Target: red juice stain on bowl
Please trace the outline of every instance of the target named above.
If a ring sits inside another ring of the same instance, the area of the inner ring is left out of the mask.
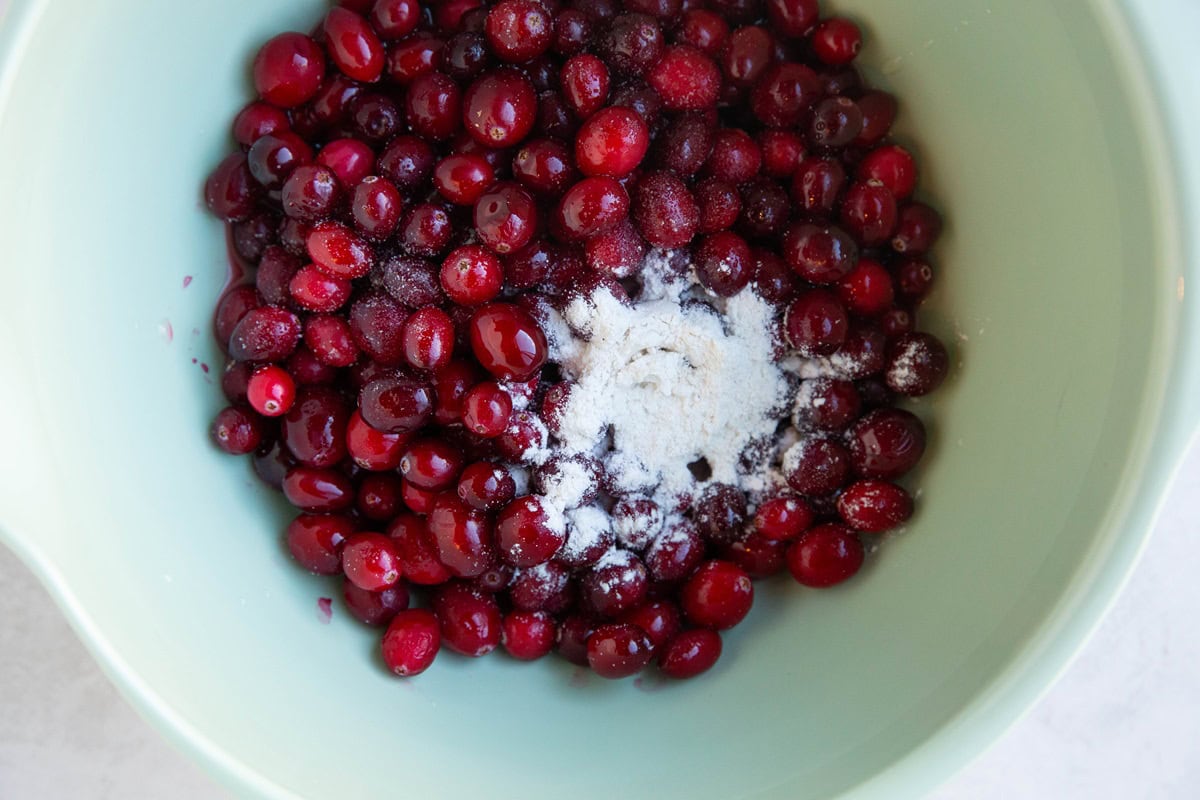
[[[328,597],[320,597],[317,601],[317,620],[323,624],[329,624],[332,616],[332,599]]]
[[[186,290],[192,282],[193,278],[194,277],[190,275],[186,275],[183,279],[182,284],[182,288]]]

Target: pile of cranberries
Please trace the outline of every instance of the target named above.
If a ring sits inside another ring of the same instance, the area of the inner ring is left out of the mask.
[[[557,653],[608,678],[629,676],[653,661],[669,677],[690,678],[710,668],[722,652],[721,631],[740,623],[753,604],[753,580],[787,569],[801,585],[826,588],[858,571],[867,541],[909,519],[913,500],[895,480],[915,466],[926,443],[921,420],[892,403],[934,390],[947,373],[947,353],[936,338],[914,330],[914,314],[934,279],[926,254],[940,233],[940,216],[912,196],[918,175],[911,154],[888,138],[897,106],[890,94],[867,87],[853,65],[862,36],[853,21],[820,17],[815,0],[445,0],[341,0],[310,34],[284,33],[265,43],[252,64],[257,96],[232,122],[238,149],[218,166],[205,185],[208,208],[228,224],[231,247],[246,276],[223,293],[214,330],[229,358],[221,383],[229,402],[211,428],[220,449],[252,456],[256,472],[300,511],[285,532],[292,557],[312,573],[344,576],[345,607],[365,624],[383,626],[383,659],[398,676],[425,671],[442,646],[475,657],[501,647],[518,660]],[[570,532],[552,524],[536,488],[556,459],[528,461],[550,441],[553,411],[564,395],[538,314],[581,293],[605,288],[622,297],[652,247],[686,253],[704,290],[719,299],[749,288],[778,309],[778,359],[802,357],[827,369],[794,385],[802,400],[782,423],[781,485],[759,497],[711,481],[673,513],[677,530],[660,534],[665,512],[645,495],[623,495],[598,465],[588,499],[608,515],[612,533],[584,552],[563,547]],[[410,588],[426,602],[410,609]]]

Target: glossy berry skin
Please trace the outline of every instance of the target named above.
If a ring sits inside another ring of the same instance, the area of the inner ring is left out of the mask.
[[[313,573],[323,575],[336,575],[342,573],[342,549],[348,537],[354,534],[354,523],[347,517],[340,515],[301,514],[288,525],[285,535],[286,544],[291,555],[302,567]]]
[[[860,161],[856,174],[859,180],[865,183],[877,183],[889,190],[894,197],[901,200],[910,196],[915,188],[917,177],[914,159],[908,151],[897,145],[884,145],[873,150]]]
[[[306,248],[309,256],[316,265],[332,276],[350,280],[362,277],[369,272],[373,258],[373,252],[369,244],[343,224],[335,221],[326,221],[316,224],[311,228],[306,240]]]
[[[554,619],[550,614],[540,611],[525,611],[515,610],[505,616],[502,625],[502,645],[510,656],[521,661],[535,660],[548,654],[554,647],[557,630]]]
[[[772,24],[782,35],[792,38],[799,38],[808,33],[817,22],[819,14],[818,0],[767,0],[766,5],[767,14]]]
[[[759,535],[774,541],[790,541],[799,537],[812,523],[814,516],[812,509],[804,500],[798,497],[785,495],[767,500],[759,505],[754,516],[754,528]]]
[[[455,576],[465,578],[477,577],[490,569],[496,560],[491,522],[485,514],[468,507],[453,493],[441,493],[435,498],[427,518],[428,529],[436,546],[439,560]]]
[[[898,485],[884,481],[872,480],[860,480],[850,485],[838,496],[837,509],[845,523],[856,530],[871,533],[881,533],[901,525],[911,517],[913,510],[913,501],[908,492]]]
[[[652,646],[646,633],[635,625],[617,623],[602,625],[595,629],[587,639],[587,661],[592,670],[601,677],[609,679],[618,679],[628,677],[640,671],[650,661],[652,654]]]
[[[247,387],[247,398],[250,405],[260,414],[270,417],[281,416],[289,410],[294,402],[296,394],[296,385],[290,374],[280,367],[273,365],[266,365],[255,370],[250,376]]]
[[[438,585],[451,579],[451,574],[438,558],[436,544],[423,519],[412,514],[401,513],[392,521],[386,533],[397,544],[401,557],[402,573],[408,582],[418,585]]]
[[[495,511],[507,505],[515,497],[516,485],[509,470],[499,465],[488,462],[477,462],[466,467],[460,476],[457,491],[459,498],[469,507],[484,511]]]
[[[219,411],[212,425],[211,432],[212,438],[223,451],[232,455],[245,455],[253,452],[259,447],[263,437],[263,425],[261,419],[248,409],[234,406]]]
[[[840,524],[825,524],[811,529],[789,547],[786,558],[789,571],[798,583],[815,588],[824,588],[838,584],[852,577],[861,567],[865,556],[862,544],[851,530]]]
[[[720,657],[722,650],[722,640],[716,631],[703,628],[696,628],[682,632],[676,636],[659,651],[658,665],[661,672],[671,678],[681,680],[695,677],[712,668]]]
[[[439,438],[423,438],[410,444],[400,460],[399,471],[406,481],[419,488],[429,491],[439,491],[447,488],[457,481],[463,466],[463,456],[459,449],[449,442]]]
[[[664,248],[679,248],[690,242],[697,231],[700,221],[700,210],[692,193],[679,177],[667,171],[656,171],[645,175],[638,183],[634,217],[638,230],[648,243],[654,246]]]
[[[497,545],[502,558],[514,567],[529,567],[546,562],[561,548],[566,539],[565,529],[561,527],[561,517],[556,521],[552,519],[543,501],[537,496],[530,495],[513,501],[497,515],[495,525]]]
[[[361,181],[352,193],[350,205],[355,227],[361,234],[372,240],[385,240],[393,234],[399,223],[403,209],[403,199],[398,189],[387,179],[376,176],[368,176]]]
[[[857,55],[862,43],[861,30],[852,22],[844,18],[834,18],[825,19],[814,29],[812,37],[812,46],[814,54],[824,63],[830,65],[844,65],[853,61]]]
[[[749,246],[743,238],[729,231],[723,231],[705,237],[696,248],[694,260],[700,282],[707,289],[720,297],[731,297],[741,291],[752,278],[754,265]]]
[[[494,186],[480,196],[474,205],[473,214],[474,229],[479,240],[493,252],[503,255],[512,253],[521,249],[531,241],[537,229],[537,207],[531,195],[519,185],[511,182],[504,182]]]
[[[602,60],[591,54],[580,54],[566,61],[560,72],[560,85],[564,100],[578,118],[585,119],[600,110],[608,96],[610,83],[609,69]]]
[[[586,120],[580,128],[575,140],[575,160],[580,171],[586,176],[604,176],[620,178],[629,174],[640,164],[648,149],[650,141],[648,128],[640,116],[629,108],[609,107],[595,113]]]
[[[501,380],[520,381],[528,380],[545,364],[548,354],[548,345],[544,334],[530,315],[515,305],[504,303],[492,303],[481,308],[472,316],[469,325],[470,344],[477,360],[490,373]]]
[[[346,607],[355,618],[367,625],[377,627],[386,626],[399,612],[408,608],[410,598],[408,589],[402,582],[381,591],[369,591],[360,588],[347,579],[343,584],[343,598]]]
[[[579,178],[568,148],[556,140],[541,138],[528,140],[518,150],[512,161],[512,174],[516,180],[532,192],[544,195],[555,196],[560,195]]]
[[[399,677],[411,677],[425,671],[433,663],[441,644],[440,628],[437,616],[425,609],[408,609],[397,613],[390,623],[381,644],[383,660],[390,671]]]
[[[665,107],[671,110],[698,110],[715,106],[721,83],[721,73],[714,61],[699,50],[683,44],[666,48],[662,56],[646,75],[647,82],[662,97]]]
[[[460,110],[461,94],[457,84],[450,78],[441,72],[430,72],[419,76],[412,81],[405,96],[405,115],[413,134],[430,141],[442,141],[450,138],[459,131],[461,124]]]
[[[801,355],[810,356],[831,355],[845,342],[850,323],[844,307],[833,293],[818,289],[806,291],[788,307],[784,320],[785,335],[789,344]]]
[[[390,538],[379,533],[356,533],[347,538],[342,549],[343,569],[348,580],[360,588],[369,591],[381,591],[397,583],[401,577],[400,558],[398,550]]]
[[[508,426],[513,409],[512,397],[496,383],[488,381],[475,386],[463,397],[463,423],[469,431],[483,438],[493,438],[503,433]]]
[[[851,458],[846,448],[835,440],[818,436],[807,436],[785,453],[782,469],[789,486],[799,494],[815,498],[829,495],[844,485],[850,474]]]
[[[681,625],[679,608],[670,600],[654,600],[628,612],[619,619],[620,622],[635,625],[643,630],[650,639],[652,647],[657,651],[669,642],[679,632]]]
[[[364,386],[360,393],[359,408],[363,418],[370,426],[385,433],[401,434],[420,429],[429,421],[433,413],[434,392],[429,384],[416,378],[400,377],[383,377],[371,381]]]
[[[557,207],[555,221],[568,238],[584,239],[611,229],[625,219],[629,212],[629,197],[624,187],[612,177],[591,177],[582,180],[575,184],[564,194]]]
[[[468,132],[479,144],[494,148],[510,147],[520,143],[532,129],[536,118],[537,98],[533,86],[525,76],[513,70],[499,70],[476,80],[465,92],[462,114]]]
[[[370,426],[364,419],[360,410],[355,410],[349,418],[346,429],[346,442],[348,454],[357,466],[365,470],[383,472],[397,469],[407,443],[407,436],[399,433],[385,433]]]
[[[480,657],[489,653],[500,644],[502,632],[502,616],[495,599],[489,594],[478,592],[464,583],[452,582],[437,589],[431,600],[431,606],[439,621],[443,644],[456,652],[469,657]]]
[[[754,592],[750,577],[741,569],[728,561],[712,560],[700,566],[684,585],[680,593],[681,605],[689,621],[699,626],[721,630],[733,627],[745,618],[752,605]]]
[[[205,186],[205,199],[207,207],[216,216],[227,221],[246,220],[253,214],[259,188],[248,166],[247,157],[241,153],[235,153],[228,156],[221,162],[208,179]]]
[[[281,131],[260,137],[251,147],[246,156],[248,167],[253,178],[262,188],[273,191],[281,189],[291,172],[300,166],[311,162],[313,158],[312,148],[302,139],[291,131]]]
[[[609,618],[617,617],[639,606],[645,601],[649,586],[648,572],[641,560],[627,551],[617,550],[613,560],[595,565],[581,580],[580,589],[585,606],[599,617]]]
[[[445,312],[435,306],[429,306],[416,311],[405,321],[402,336],[405,358],[409,365],[418,370],[434,371],[445,366],[450,362],[453,352],[455,332],[453,322]]]
[[[487,14],[484,30],[490,49],[502,60],[513,63],[526,62],[542,54],[551,47],[554,31],[554,26],[549,13],[543,5],[535,0],[501,0]]]
[[[371,83],[379,79],[384,69],[385,52],[383,46],[375,32],[363,17],[345,8],[335,7],[328,12],[323,27],[330,59],[341,72],[351,79],[364,83]]]
[[[452,301],[464,306],[484,304],[498,295],[503,284],[503,265],[493,253],[480,245],[466,245],[451,252],[443,262],[440,275],[442,289]]]
[[[896,228],[898,211],[894,195],[885,186],[875,183],[855,182],[848,188],[842,200],[840,219],[843,227],[855,237],[859,243],[868,248],[882,246],[890,240]]]
[[[245,106],[234,119],[232,130],[235,140],[244,147],[249,147],[259,138],[265,135],[288,129],[290,125],[287,114],[283,110],[264,102],[256,101]]]
[[[843,230],[835,226],[823,226],[806,222],[793,224],[785,233],[782,244],[782,254],[789,265],[801,278],[815,284],[832,284],[844,278],[857,264],[859,257],[859,245]]]
[[[433,172],[434,188],[450,202],[460,205],[473,205],[490,185],[494,182],[494,171],[491,165],[483,156],[473,153],[453,153],[439,161]]]
[[[920,459],[924,452],[926,441],[925,429],[919,418],[907,411],[895,408],[881,408],[867,413],[847,430],[847,439],[855,471],[862,477],[889,480],[895,479],[912,469]]]
[[[861,257],[856,267],[837,283],[838,295],[849,311],[860,316],[875,316],[891,308],[894,300],[894,286],[891,273],[876,260]]]
[[[907,396],[922,396],[935,390],[944,380],[949,370],[949,356],[943,344],[935,337],[929,334],[917,332],[900,334],[891,343],[885,377],[889,389],[899,394]]]
[[[314,96],[319,88],[325,71],[325,58],[320,46],[308,37],[298,33],[283,33],[268,41],[259,52],[254,61],[253,74],[255,87],[261,98],[272,105],[284,108],[290,108],[300,105]]]

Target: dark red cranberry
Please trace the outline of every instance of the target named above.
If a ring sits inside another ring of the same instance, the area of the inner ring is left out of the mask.
[[[342,186],[351,187],[355,186],[370,174],[375,164],[375,154],[367,144],[356,139],[339,139],[324,145],[317,157],[317,163],[333,171]]]
[[[436,157],[430,145],[424,141],[413,136],[396,136],[381,153],[376,166],[379,174],[392,182],[403,193],[411,193],[423,187],[433,171],[436,161]]]
[[[461,452],[451,444],[441,439],[422,439],[409,444],[401,459],[399,470],[404,479],[416,487],[430,491],[440,491],[456,483],[463,467],[463,457]]]
[[[533,85],[523,74],[506,68],[478,78],[464,94],[462,115],[471,136],[482,145],[494,148],[509,147],[520,143],[532,129],[536,118],[537,99]]]
[[[258,263],[269,249],[277,246],[280,219],[277,215],[265,211],[254,214],[246,220],[232,223],[230,227],[234,248],[238,256],[250,263]]]
[[[941,233],[942,223],[940,215],[930,207],[920,203],[913,202],[902,206],[898,213],[896,227],[890,244],[894,251],[901,254],[918,256],[927,252],[937,240]]]
[[[364,276],[370,271],[373,255],[370,245],[343,224],[333,221],[324,221],[313,226],[308,235],[306,243],[308,254],[319,267],[333,276],[346,279],[352,279]]]
[[[895,408],[880,408],[866,414],[849,429],[847,437],[854,467],[857,473],[863,477],[889,480],[897,478],[912,469],[924,453],[926,438],[924,426],[916,416],[904,410]]]
[[[509,596],[514,608],[526,611],[546,611],[550,613],[561,613],[573,602],[573,586],[568,569],[555,561],[551,561],[534,567],[517,571],[509,588]]]
[[[945,347],[937,338],[929,334],[917,332],[901,334],[891,343],[885,375],[886,384],[893,391],[904,396],[922,396],[935,390],[945,379],[949,366],[949,358]]]
[[[319,165],[303,165],[294,169],[283,184],[281,199],[284,212],[290,217],[309,222],[315,222],[331,214],[340,198],[340,187],[335,173],[327,167]]]
[[[451,361],[448,365],[437,371],[434,377],[434,386],[436,398],[434,417],[438,424],[446,426],[462,421],[462,402],[467,392],[479,379],[478,370],[474,365],[466,361]]]
[[[461,122],[461,96],[457,85],[451,78],[440,72],[430,72],[413,79],[405,96],[405,109],[409,126],[415,135],[433,141],[440,141],[448,139],[458,132]]]
[[[704,287],[718,296],[731,297],[741,291],[749,282],[753,273],[753,261],[749,247],[741,237],[729,231],[723,231],[705,237],[696,249],[694,258],[698,278]]]
[[[513,408],[511,396],[494,382],[483,382],[472,388],[463,398],[463,422],[467,429],[476,435],[485,438],[493,438],[503,433],[508,426]]]
[[[527,496],[510,502],[496,517],[496,538],[501,557],[508,563],[518,567],[529,567],[546,562],[561,548],[567,537],[560,517],[549,511],[544,501],[536,496]]]
[[[741,196],[732,184],[716,178],[709,178],[697,183],[693,190],[699,216],[698,233],[714,233],[725,230],[733,226],[741,212],[742,205]]]
[[[387,523],[394,519],[398,514],[406,510],[403,501],[401,489],[401,479],[394,474],[375,473],[365,475],[360,479],[355,500],[356,508],[363,517],[375,522]]]
[[[718,632],[704,628],[698,628],[681,632],[660,650],[658,658],[659,669],[668,677],[681,680],[695,677],[709,670],[720,657],[722,650],[722,642]]]
[[[390,623],[381,643],[383,659],[388,669],[397,676],[408,677],[422,673],[432,664],[440,647],[440,634],[438,618],[427,609],[407,609],[397,613]]]
[[[434,185],[438,192],[450,202],[461,205],[473,205],[490,185],[494,182],[494,171],[486,159],[481,155],[456,153],[447,156],[437,163],[433,175]]]
[[[300,105],[315,95],[320,86],[325,70],[325,59],[321,47],[304,34],[288,32],[278,35],[267,42],[258,53],[254,61],[253,74],[255,87],[260,97],[275,106],[290,108]]]
[[[369,591],[381,591],[397,583],[401,577],[399,552],[391,539],[379,533],[356,533],[346,538],[342,551],[343,569],[348,580],[360,588]]]
[[[733,563],[743,570],[753,579],[766,578],[781,572],[785,567],[786,542],[772,540],[752,532],[743,539],[720,548],[718,552],[721,557]]]
[[[819,15],[818,0],[766,0],[766,8],[769,19],[782,35],[795,39],[805,36],[813,27],[817,23]]]
[[[599,676],[610,679],[618,679],[630,676],[641,670],[650,660],[653,648],[646,632],[632,624],[617,623],[599,626],[587,639],[587,657],[589,665]]]
[[[568,59],[562,67],[559,80],[563,97],[569,107],[581,119],[585,119],[602,108],[609,92],[610,80],[608,68],[598,57],[590,54],[581,54]]]
[[[802,383],[797,395],[794,423],[802,429],[809,426],[828,431],[843,430],[858,417],[863,409],[863,402],[854,384],[848,381],[829,378],[808,379]]]
[[[489,594],[477,591],[465,584],[454,582],[438,588],[432,596],[431,606],[439,621],[443,643],[452,650],[466,656],[479,657],[487,654],[499,646],[502,630],[502,616],[495,599]]]
[[[814,29],[812,37],[812,48],[814,53],[823,63],[831,65],[843,65],[852,62],[858,54],[862,41],[861,31],[856,24],[845,18],[833,17],[823,21]]]
[[[894,96],[882,91],[869,91],[860,96],[856,101],[863,115],[863,128],[853,144],[862,147],[875,145],[888,135],[897,112],[897,104]]]
[[[454,345],[454,326],[450,317],[438,308],[430,306],[420,309],[412,314],[405,322],[402,335],[405,357],[408,364],[417,369],[424,370],[437,370],[449,363]]]
[[[530,61],[548,50],[552,43],[554,32],[554,26],[550,15],[544,6],[536,0],[503,0],[492,7],[487,16],[484,31],[491,49],[502,60],[514,63],[520,63]]]
[[[784,235],[782,246],[783,255],[793,270],[804,279],[817,284],[833,283],[841,279],[853,269],[858,260],[858,247],[846,232],[835,226],[822,226],[806,222],[793,224]]]
[[[349,299],[353,288],[350,281],[332,276],[313,264],[298,269],[288,281],[287,290],[289,298],[305,310],[321,313],[330,313],[342,307]]]
[[[862,316],[875,316],[891,308],[894,298],[894,288],[891,274],[880,264],[872,259],[861,258],[857,266],[838,283],[838,294],[850,312]]]
[[[552,46],[555,53],[567,57],[575,55],[585,49],[592,37],[593,31],[593,23],[587,15],[580,11],[572,9],[565,9],[557,13],[554,17],[554,36]]]
[[[222,372],[221,381],[222,392],[230,403],[237,405],[246,403],[249,378],[253,370],[253,365],[244,362],[228,361]]]
[[[847,524],[857,530],[872,533],[881,533],[901,525],[910,518],[913,512],[913,500],[905,489],[892,483],[876,480],[860,480],[847,487],[839,496],[837,502],[838,513]]]
[[[690,112],[679,115],[658,138],[654,155],[657,162],[663,167],[685,177],[697,173],[709,157],[713,148],[716,130],[712,120],[702,112]]]
[[[912,332],[915,328],[915,320],[912,313],[903,308],[890,308],[878,317],[879,330],[888,338],[892,338],[902,334]]]
[[[247,399],[252,408],[263,416],[272,417],[280,416],[288,411],[294,402],[296,390],[295,380],[285,370],[275,365],[263,365],[252,372],[247,383]]]
[[[524,186],[533,192],[553,196],[560,195],[578,176],[572,163],[570,151],[565,145],[550,139],[535,139],[524,143],[513,158],[512,167],[513,177]]]
[[[656,581],[669,582],[681,580],[692,573],[704,557],[705,545],[696,527],[689,521],[668,523],[663,532],[650,545],[645,554],[645,562],[652,578]]]
[[[753,284],[758,294],[764,299],[778,306],[786,304],[796,296],[797,288],[797,280],[794,274],[783,261],[775,253],[762,249],[753,249],[752,253],[754,264]]]
[[[407,437],[399,433],[385,433],[370,426],[362,416],[361,411],[355,410],[347,422],[346,437],[347,449],[355,464],[365,470],[378,471],[394,470],[399,467],[400,461],[407,444]]]
[[[564,194],[556,209],[555,222],[568,237],[582,239],[601,233],[614,227],[627,217],[629,212],[629,198],[623,186],[612,177],[590,177],[579,181]]]
[[[627,551],[615,550],[583,576],[581,587],[584,600],[589,608],[602,617],[611,618],[616,617],[640,605],[645,601],[649,584],[647,569],[639,558]]]
[[[402,514],[395,518],[389,527],[387,533],[396,543],[401,556],[402,571],[406,580],[416,585],[435,585],[443,583],[451,578],[451,574],[438,558],[438,548],[423,519],[412,514]]]
[[[853,101],[846,97],[836,96],[823,99],[815,106],[809,119],[807,131],[808,140],[812,146],[826,150],[842,148],[851,143],[862,130],[862,113]]]
[[[274,245],[267,248],[262,257],[255,279],[255,283],[261,298],[271,305],[286,306],[291,299],[288,286],[293,276],[300,268],[303,262],[280,247]]]
[[[783,179],[791,178],[796,172],[805,153],[803,141],[796,132],[782,130],[766,130],[759,134],[758,143],[763,155],[762,171],[772,178]]]
[[[733,627],[745,618],[753,602],[754,590],[750,577],[741,569],[728,561],[712,560],[700,566],[684,585],[680,592],[680,600],[682,608],[689,621],[699,626],[721,630]]]
[[[845,447],[835,441],[817,436],[808,436],[792,446],[784,455],[782,469],[789,486],[802,495],[817,497],[828,495],[845,485],[851,470],[851,456]]]
[[[701,51],[686,45],[676,45],[666,48],[663,54],[646,75],[647,82],[660,95],[666,108],[672,110],[699,110],[714,106],[718,98],[721,82],[721,73],[715,62]]]
[[[591,618],[579,615],[572,615],[562,620],[558,628],[556,647],[558,654],[568,661],[580,666],[589,666],[587,647],[587,642],[596,626],[595,621]]]
[[[383,377],[371,381],[362,389],[360,400],[360,410],[365,421],[378,430],[390,433],[403,433],[419,429],[429,421],[433,411],[433,391],[428,384],[414,378],[400,377]]]
[[[692,46],[712,58],[719,58],[729,37],[730,29],[728,23],[718,14],[699,8],[686,11],[683,15],[675,35],[678,43]]]
[[[370,591],[361,588],[347,579],[343,585],[343,596],[346,607],[354,617],[365,624],[372,626],[386,626],[398,613],[407,609],[409,604],[409,592],[402,582],[379,591]]]
[[[347,367],[354,363],[358,356],[358,350],[353,340],[349,324],[340,316],[311,315],[306,319],[304,335],[305,344],[323,364],[335,367]]]
[[[355,343],[372,359],[382,365],[389,366],[401,364],[404,358],[403,326],[408,315],[389,296],[379,293],[372,293],[361,297],[351,305],[349,320]]]
[[[207,180],[205,187],[205,197],[206,205],[214,215],[227,221],[236,221],[250,218],[255,209],[258,191],[253,174],[248,166],[247,157],[240,153],[234,153],[222,161]]]
[[[627,220],[615,228],[590,238],[585,244],[585,254],[588,266],[593,270],[610,275],[618,279],[630,277],[640,270],[646,250],[646,244],[634,226]]]
[[[625,614],[620,618],[620,622],[635,625],[646,633],[650,640],[652,648],[657,651],[664,646],[679,632],[681,625],[679,609],[674,603],[668,600],[656,600],[647,603]]]
[[[372,143],[384,143],[399,133],[403,125],[404,115],[399,106],[388,97],[378,94],[363,93],[355,97],[348,105],[347,109],[354,132],[360,137]]]
[[[280,190],[291,172],[300,166],[311,162],[313,158],[312,148],[302,139],[290,131],[282,131],[264,136],[257,140],[247,153],[246,162],[253,177],[261,186],[269,190]],[[227,197],[236,185],[227,180],[230,186],[224,193]]]
[[[324,386],[332,384],[337,377],[337,370],[324,364],[306,347],[302,345],[296,349],[288,359],[285,366],[286,370],[292,375],[298,385],[307,386],[320,385]]]
[[[768,500],[760,504],[754,515],[754,527],[759,536],[776,541],[790,541],[795,539],[811,525],[814,517],[812,509],[802,498],[791,495],[782,495]]]
[[[796,126],[807,111],[821,96],[820,82],[815,72],[801,64],[788,62],[767,67],[751,92],[751,107],[756,117],[768,126],[784,128]]]
[[[739,228],[747,236],[757,239],[774,238],[781,232],[790,215],[790,205],[787,194],[779,184],[772,180],[759,179],[743,186]]]
[[[564,141],[573,140],[574,134],[577,128],[577,122],[566,102],[558,92],[552,91],[543,91],[538,98],[537,120],[535,124],[535,130],[541,136]]]
[[[230,406],[218,413],[212,425],[211,432],[213,439],[222,450],[233,455],[242,455],[254,452],[262,442],[264,425],[261,418],[245,407]]]
[[[355,532],[354,524],[348,517],[334,514],[329,515],[301,514],[287,526],[285,538],[290,554],[302,567],[315,574],[334,575],[342,573],[342,548],[345,542]]]
[[[458,481],[457,492],[460,499],[471,508],[484,511],[494,511],[501,508],[512,500],[515,494],[515,482],[509,470],[496,464],[481,461],[467,466],[463,471]]]
[[[263,136],[290,128],[287,114],[277,107],[265,102],[257,101],[249,104],[242,109],[235,118],[233,124],[233,136],[240,145],[248,147]]]
[[[351,202],[351,211],[357,230],[371,239],[380,240],[389,238],[398,226],[403,206],[403,200],[397,188],[387,179],[375,176],[367,176],[354,190]]]
[[[388,54],[386,65],[386,71],[389,78],[396,83],[406,86],[422,75],[428,74],[440,67],[445,47],[445,41],[426,32],[417,32],[391,45]]]
[[[734,486],[726,484],[712,484],[704,492],[696,503],[694,519],[704,537],[712,542],[727,543],[741,538],[748,513],[745,494]]]
[[[832,159],[811,157],[803,160],[794,174],[791,193],[793,201],[802,210],[815,216],[829,216],[833,211],[845,181],[845,172],[840,162]]]
[[[537,208],[531,195],[515,183],[505,182],[493,186],[475,202],[473,217],[475,232],[481,242],[496,253],[507,254],[521,249],[532,240],[537,226]]]
[[[828,355],[837,351],[846,339],[849,323],[845,309],[837,297],[828,291],[813,289],[802,294],[788,307],[784,320],[785,335],[790,346],[804,356]]]
[[[271,306],[248,308],[233,328],[228,341],[228,349],[232,358],[239,361],[282,361],[295,349],[300,340],[301,330],[298,318],[287,309]],[[218,322],[222,321],[218,315]]]
[[[733,31],[729,38],[728,45],[724,52],[722,64],[726,77],[735,86],[749,88],[757,82],[774,59],[774,42],[770,34],[761,26],[746,26]]]
[[[825,524],[811,529],[790,546],[787,552],[787,562],[789,570],[797,582],[809,587],[824,588],[838,584],[853,576],[860,568],[864,559],[864,549],[857,536],[845,526],[837,524]]]
[[[652,245],[666,249],[682,247],[692,240],[699,223],[699,212],[694,198],[684,182],[672,173],[664,171],[646,173],[638,183],[634,215],[640,233]]]
[[[503,280],[503,266],[495,255],[480,245],[467,245],[454,250],[445,260],[441,268],[440,279],[443,290],[451,300],[462,305],[478,305],[494,298],[500,291]]]
[[[629,13],[614,17],[596,43],[597,52],[616,73],[628,77],[642,75],[663,56],[664,40],[661,28],[653,18],[645,14]]]
[[[580,128],[575,141],[575,160],[580,171],[589,176],[605,176],[620,178],[629,174],[640,164],[649,146],[649,130],[640,116],[631,109],[613,106],[602,110],[589,117]]]
[[[442,254],[449,245],[453,236],[453,224],[447,211],[440,206],[432,203],[421,203],[411,208],[403,217],[397,237],[402,243],[406,251],[412,254],[427,257],[433,257]]]
[[[543,611],[512,611],[503,618],[502,644],[511,657],[524,661],[535,660],[544,656],[553,649],[556,636],[556,627],[553,617]]]
[[[450,572],[459,577],[469,578],[478,576],[490,569],[496,559],[491,522],[485,513],[467,507],[454,493],[444,492],[437,496],[428,514],[427,524],[436,544],[440,560]]]
[[[901,297],[913,304],[918,304],[928,295],[934,280],[934,273],[932,267],[927,261],[916,259],[908,259],[900,263],[895,269],[896,287]]]
[[[653,89],[639,82],[631,82],[617,88],[611,95],[610,104],[614,106],[629,108],[636,112],[651,130],[655,130],[661,118],[663,104],[661,99]]]
[[[743,130],[726,128],[718,131],[714,139],[713,149],[705,166],[705,171],[709,175],[736,185],[748,181],[759,172],[762,162],[762,155],[756,142]]]
[[[421,7],[418,0],[375,0],[370,10],[369,19],[373,28],[382,39],[390,41],[401,38],[416,29],[421,17]]]
[[[479,9],[482,4],[482,0],[448,0],[444,2],[433,5],[432,12],[434,26],[444,32],[452,32],[462,29],[467,22],[476,23],[476,16],[474,12]]]
[[[368,83],[378,80],[383,71],[385,52],[383,46],[375,32],[363,17],[345,8],[335,7],[328,12],[323,27],[325,42],[331,61],[344,74],[357,81]]]
[[[341,396],[332,390],[322,387],[306,387],[299,392],[296,402],[284,417],[281,432],[283,442],[301,464],[312,467],[333,467],[346,456],[345,433],[350,411]]]
[[[897,208],[895,198],[889,190],[881,184],[857,182],[850,185],[842,199],[840,219],[847,230],[865,247],[875,247],[890,241],[897,224]]]
[[[442,68],[450,77],[457,81],[468,81],[479,75],[488,67],[491,60],[485,38],[481,33],[460,32],[448,41],[444,54]]]

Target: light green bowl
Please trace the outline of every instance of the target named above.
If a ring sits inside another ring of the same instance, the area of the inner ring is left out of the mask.
[[[258,43],[283,28],[307,29],[320,16],[321,0],[136,1],[15,0],[0,26],[0,238],[4,243],[0,300],[0,417],[5,421],[0,491],[4,538],[44,580],[105,669],[136,706],[186,752],[245,794],[314,797],[733,798],[904,797],[921,793],[984,747],[1048,685],[1111,600],[1135,558],[1196,415],[1197,378],[1195,252],[1183,233],[1184,195],[1181,110],[1161,105],[1166,79],[1143,67],[1141,34],[1117,2],[930,0],[837,3],[867,27],[865,62],[873,79],[903,99],[899,130],[920,156],[923,189],[946,210],[949,228],[937,255],[941,282],[923,320],[952,344],[956,369],[945,388],[919,410],[932,424],[917,518],[850,586],[817,593],[780,580],[764,586],[751,618],[727,637],[726,658],[707,678],[680,685],[582,680],[557,660],[522,667],[498,655],[473,664],[446,654],[428,674],[406,683],[389,677],[377,662],[377,638],[336,607],[332,625],[320,624],[315,603],[336,588],[295,569],[279,543],[285,511],[240,462],[218,455],[205,434],[221,395],[202,363],[220,369],[208,322],[227,270],[221,226],[203,212],[198,187],[227,147],[227,122],[247,96],[246,66]],[[1132,12],[1181,46],[1194,10],[1181,0],[1153,21],[1147,8]]]

